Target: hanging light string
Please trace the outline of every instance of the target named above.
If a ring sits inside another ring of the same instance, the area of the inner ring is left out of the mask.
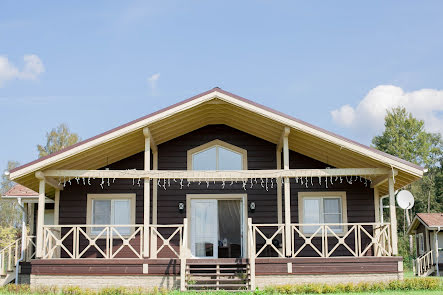
[[[257,184],[267,191],[270,189],[274,189],[274,179],[277,184],[280,178],[282,184],[284,184],[284,178],[288,178],[291,182],[291,177],[282,177],[280,172],[275,172],[273,177],[260,177],[258,182],[257,178],[249,177],[240,177],[238,178],[230,177],[230,186],[240,181],[243,190],[252,189]],[[336,182],[343,183],[343,176],[314,176],[314,171],[312,168],[309,175],[299,176],[293,177],[295,183],[306,188],[314,188],[314,178],[318,178],[318,183],[320,187],[324,184],[326,190]],[[199,187],[203,180],[206,184],[206,188],[209,188],[211,181],[214,185],[219,181],[221,184],[221,188],[226,189],[226,178],[219,179],[210,175],[209,177],[202,177],[196,181],[191,180],[194,178],[180,178],[179,184],[181,190],[185,186],[183,182],[186,180],[186,185],[189,189],[194,181]],[[169,187],[171,187],[171,178],[165,174],[169,172],[161,172],[157,172],[158,177],[152,177],[148,179],[153,181],[157,178],[157,185],[165,190]],[[347,184],[351,185],[358,182],[363,183],[367,188],[368,182],[372,182],[371,176],[353,175],[344,175]],[[59,179],[59,185],[66,187],[67,183],[72,186],[71,180],[74,179],[79,186],[82,182],[85,185],[91,185],[91,177],[78,177],[68,178],[64,177]],[[132,176],[132,182],[133,186],[141,186],[141,177],[137,174],[132,172],[136,169],[129,169],[124,171],[128,175]],[[101,177],[100,187],[103,189],[105,184],[109,187],[112,185],[109,177]],[[116,178],[112,178],[112,183],[115,183]],[[172,182],[177,183],[177,181],[174,177]],[[266,175],[272,175],[272,173],[266,173]],[[233,175],[238,175],[238,171]],[[393,172],[391,177],[395,177]],[[96,177],[92,177],[93,181]]]

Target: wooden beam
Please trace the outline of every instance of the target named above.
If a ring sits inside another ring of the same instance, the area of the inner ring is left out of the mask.
[[[143,257],[149,257],[149,235],[150,227],[149,229],[150,221],[150,182],[149,178],[144,178],[144,219],[143,217],[144,223],[144,232],[143,241],[144,239],[143,248]],[[150,169],[151,149],[151,138],[150,133],[147,127],[143,129],[143,131],[145,138],[144,165],[144,171],[149,173]]]
[[[39,185],[38,211],[37,220],[37,233],[36,240],[37,244],[36,255],[37,258],[42,258],[43,256],[43,228],[44,224],[45,202],[45,178],[43,177],[42,176],[41,172],[36,172],[36,177],[40,180]]]
[[[286,256],[291,256],[291,226],[290,228],[291,220],[291,207],[290,186],[289,177],[285,175],[284,180],[284,184],[285,206],[285,242]],[[290,129],[287,126],[283,135],[283,154],[284,172],[289,171],[289,148],[288,137]]]
[[[143,130],[143,135],[144,133],[145,138],[150,138],[150,147],[154,153],[155,152],[157,151],[157,146],[153,137],[150,131],[149,127],[145,127]]]
[[[282,183],[280,178],[279,178],[276,180],[277,184],[277,223],[280,224],[281,224],[283,219],[282,218],[283,213],[282,212],[283,208],[282,203]],[[277,150],[279,149],[277,148],[276,152],[277,170],[281,170],[281,150]]]
[[[161,179],[201,179],[228,180],[237,180],[253,178],[273,178],[284,177],[288,178],[303,177],[322,177],[345,176],[366,176],[389,175],[392,169],[384,168],[332,168],[330,169],[313,169],[257,170],[209,171],[179,170],[48,170],[43,173],[45,177],[54,177],[105,178],[136,179],[140,178]]]
[[[391,235],[393,252],[393,256],[398,255],[398,245],[397,224],[396,211],[395,200],[394,181],[393,177],[389,177],[388,181],[389,183],[389,207],[390,213]]]
[[[40,180],[45,180],[46,184],[47,184],[52,187],[59,190],[63,190],[63,185],[60,185],[58,181],[57,181],[51,177],[46,176],[43,172],[39,171],[35,173],[35,177]]]
[[[63,185],[60,185],[58,181],[51,177],[45,177],[45,180],[46,184],[47,184],[52,187],[57,191],[58,189],[58,191],[62,191],[63,189]]]
[[[393,169],[393,171],[390,171],[388,175],[384,175],[380,176],[373,180],[371,184],[371,188],[374,188],[379,186],[387,182],[390,177],[392,178],[393,174],[395,178],[396,175],[397,177],[398,171],[397,169]]]
[[[281,151],[283,147],[284,144],[283,143],[285,137],[287,138],[290,132],[290,128],[289,127],[285,127],[283,130],[278,143],[277,146],[277,151]]]

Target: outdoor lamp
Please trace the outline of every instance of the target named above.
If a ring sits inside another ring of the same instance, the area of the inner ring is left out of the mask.
[[[249,208],[251,213],[254,213],[256,208],[256,206],[255,202],[250,202]]]
[[[184,213],[185,205],[183,202],[179,202],[178,205],[178,209],[180,214]]]

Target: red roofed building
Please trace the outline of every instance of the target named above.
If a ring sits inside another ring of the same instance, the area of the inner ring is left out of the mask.
[[[416,265],[416,274],[420,276],[428,275],[435,271],[438,275],[440,269],[443,265],[443,213],[417,213],[410,226],[407,232],[410,235],[415,235],[417,256]]]

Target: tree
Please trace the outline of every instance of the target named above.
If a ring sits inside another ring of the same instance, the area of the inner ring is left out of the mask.
[[[38,145],[37,144],[37,148],[39,153],[39,157],[43,157],[58,151],[76,143],[80,140],[79,136],[75,133],[71,133],[69,127],[63,123],[58,126],[50,131],[46,133],[46,146]]]
[[[17,226],[20,222],[21,214],[20,209],[18,209],[16,203],[9,200],[0,200],[0,227]],[[0,191],[1,195],[5,194],[9,189],[13,187],[14,183],[3,173],[2,174],[1,181],[0,186],[1,184]],[[7,168],[6,170],[8,171],[18,166],[20,164],[15,161],[8,161]]]
[[[443,158],[443,142],[440,134],[429,133],[424,130],[424,122],[415,118],[402,107],[397,107],[387,112],[385,119],[385,129],[382,134],[373,138],[372,143],[377,149],[419,165],[423,166],[428,170],[421,180],[415,182],[407,187],[415,195],[415,205],[411,212],[442,212],[443,208],[442,184],[443,182],[442,170]],[[407,228],[404,221],[404,213],[401,209],[397,215],[399,227]],[[412,249],[412,241],[409,248]]]
[[[17,207],[17,203],[10,200],[4,200],[0,199],[0,249],[8,245],[14,241],[17,237],[18,233],[18,227],[20,223],[22,211]],[[2,174],[0,186],[0,194],[2,195],[8,191],[14,184],[3,172]],[[6,170],[8,171],[18,166],[20,164],[15,161],[8,161],[7,168]]]

